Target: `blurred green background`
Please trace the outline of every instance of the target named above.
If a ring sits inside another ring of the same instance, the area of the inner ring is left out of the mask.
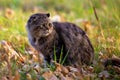
[[[51,18],[52,17],[56,15],[59,15],[61,19],[61,21],[67,21],[72,22],[78,25],[88,33],[89,38],[90,38],[92,43],[93,43],[96,55],[97,56],[99,52],[105,53],[105,54],[110,56],[110,57],[114,54],[120,56],[120,33],[120,8],[119,3],[120,5],[120,0],[0,0],[0,40],[6,40],[12,42],[16,49],[20,50],[23,54],[24,53],[24,49],[26,45],[30,45],[28,43],[26,30],[25,27],[27,21],[30,15],[34,13],[41,12],[48,12],[51,14]],[[98,22],[96,19],[95,13],[94,12],[93,7],[95,7],[95,10],[99,19],[100,24],[98,24]],[[102,29],[103,36],[101,36],[101,31]],[[101,28],[100,30],[100,26],[101,24]]]

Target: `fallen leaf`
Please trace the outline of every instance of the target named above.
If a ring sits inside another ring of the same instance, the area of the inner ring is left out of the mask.
[[[92,66],[88,66],[87,68],[87,72],[88,71],[91,73],[93,73],[94,70]]]
[[[69,72],[67,68],[63,66],[61,66],[62,71],[60,72],[64,75],[67,75]]]
[[[67,77],[65,77],[65,80],[78,80],[67,76]],[[78,79],[79,80],[79,79]]]
[[[20,80],[20,75],[18,71],[17,70],[13,79],[14,80]]]
[[[8,19],[12,19],[14,17],[15,13],[12,9],[8,8],[6,8],[5,11],[5,17],[10,18]]]
[[[70,73],[69,71],[68,76],[75,79],[76,77],[75,73],[71,72]]]
[[[16,60],[19,56],[19,55],[12,47],[9,42],[3,40],[0,42],[4,49],[5,49],[7,56],[8,54],[7,58],[12,59],[14,58]]]
[[[2,80],[8,80],[7,77],[3,76],[5,77],[2,77]]]
[[[69,66],[67,66],[68,70],[71,72],[78,72],[80,71],[76,68]]]
[[[58,80],[58,78],[52,73],[54,72],[48,71],[42,74],[42,78],[43,76],[45,79],[46,80]]]
[[[32,78],[30,74],[28,73],[26,74],[27,80],[32,80]]]
[[[23,71],[27,72],[31,69],[29,65],[24,65],[22,69]]]
[[[113,66],[116,73],[117,72],[119,75],[120,73],[120,67],[116,66]]]
[[[98,76],[98,77],[103,78],[109,78],[110,76],[110,75],[107,71],[103,71],[99,73]]]

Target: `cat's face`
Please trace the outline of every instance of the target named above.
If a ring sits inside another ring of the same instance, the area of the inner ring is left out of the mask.
[[[53,26],[49,18],[50,14],[48,13],[49,14],[38,13],[37,14],[33,14],[29,19],[27,23],[27,28],[32,37],[36,37],[34,38],[41,37],[45,37],[51,34],[53,30]]]

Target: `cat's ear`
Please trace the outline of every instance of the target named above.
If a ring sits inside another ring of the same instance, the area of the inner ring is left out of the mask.
[[[45,14],[48,16],[46,17],[50,17],[50,13]]]

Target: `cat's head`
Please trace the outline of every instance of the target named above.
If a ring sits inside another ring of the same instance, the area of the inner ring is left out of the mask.
[[[53,26],[49,18],[50,16],[50,14],[48,13],[39,13],[35,14],[32,14],[34,15],[30,16],[29,20],[28,18],[27,26],[26,26],[30,34],[35,37],[45,37],[51,34],[53,30]]]

